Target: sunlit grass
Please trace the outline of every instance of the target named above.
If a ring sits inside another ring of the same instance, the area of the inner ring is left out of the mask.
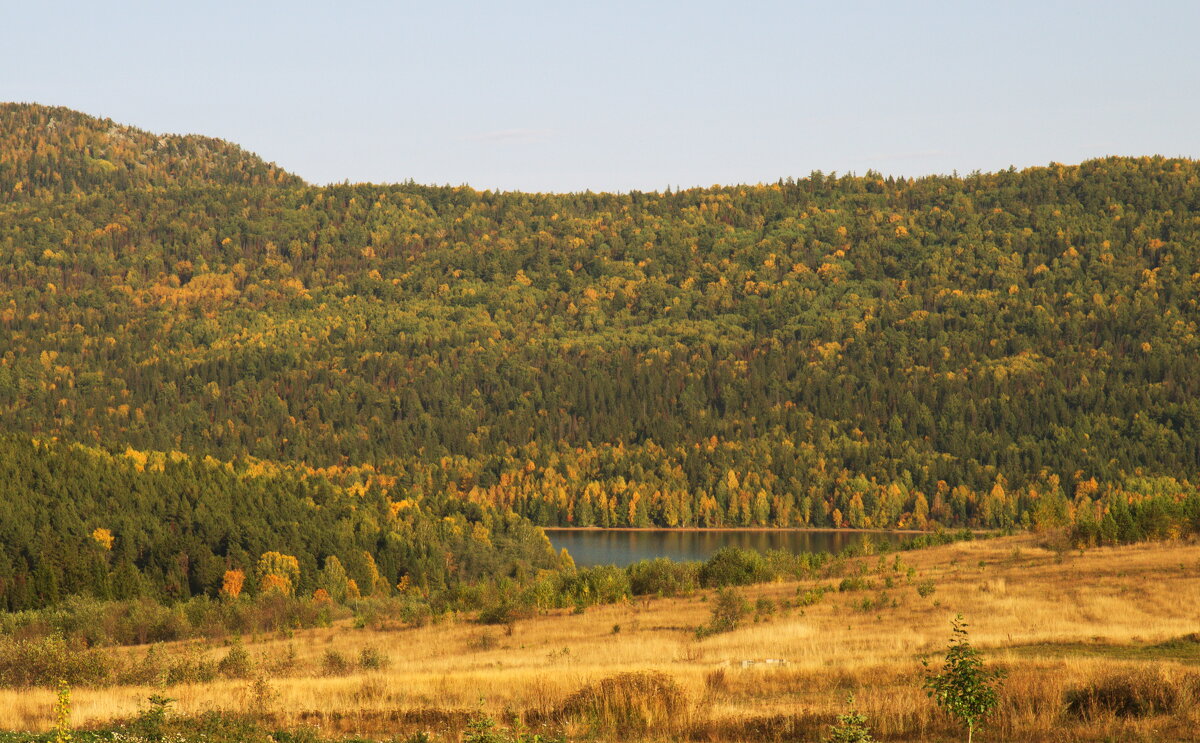
[[[383,632],[344,626],[296,632],[293,637],[245,638],[252,657],[272,658],[295,649],[295,667],[256,689],[248,679],[169,688],[180,712],[223,710],[261,712],[278,725],[320,724],[324,730],[383,735],[426,727],[454,734],[467,714],[479,708],[502,720],[513,713],[542,721],[578,690],[617,674],[646,671],[665,673],[686,696],[691,734],[716,740],[753,739],[787,728],[814,739],[843,707],[850,691],[878,736],[894,740],[952,739],[953,730],[920,690],[921,656],[938,657],[947,642],[951,617],[961,612],[969,622],[972,642],[1010,672],[988,740],[1082,740],[1138,737],[1153,729],[1173,740],[1195,740],[1195,713],[1182,707],[1164,715],[1076,719],[1064,712],[1065,693],[1136,668],[1151,668],[1158,678],[1186,685],[1200,659],[1200,643],[1183,638],[1200,630],[1200,545],[1144,545],[1059,554],[1039,547],[1037,537],[1022,536],[955,544],[902,555],[898,572],[891,556],[862,558],[845,566],[848,575],[865,561],[874,589],[829,593],[812,606],[786,605],[818,583],[836,586],[840,578],[760,585],[743,590],[751,602],[765,596],[782,607],[761,621],[748,620],[737,630],[697,640],[694,629],[710,618],[711,593],[596,607],[579,616],[568,611],[517,621],[511,632],[454,618],[422,628]],[[91,724],[133,716],[157,687],[76,688],[73,699],[75,721]],[[45,730],[51,726],[52,690],[1,690],[0,728]],[[355,659],[364,648],[378,649],[391,661],[381,670],[323,677],[323,657],[329,649]],[[611,737],[572,721],[568,731]],[[934,593],[921,598],[916,585],[931,579]],[[205,652],[217,660],[229,649],[217,643]]]

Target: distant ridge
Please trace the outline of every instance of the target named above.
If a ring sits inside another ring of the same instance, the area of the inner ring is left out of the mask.
[[[63,192],[151,187],[215,185],[229,186],[304,185],[302,179],[225,140],[195,135],[159,135],[66,108],[27,103],[0,103],[0,199],[37,188]]]

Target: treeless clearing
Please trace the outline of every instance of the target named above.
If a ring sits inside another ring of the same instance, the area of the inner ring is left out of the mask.
[[[326,730],[382,736],[422,729],[457,735],[469,714],[480,708],[498,719],[520,717],[570,734],[617,740],[616,733],[583,720],[554,717],[565,699],[584,686],[626,671],[662,671],[685,693],[689,711],[680,735],[700,740],[818,739],[852,693],[878,738],[890,740],[954,739],[956,732],[921,691],[922,655],[939,665],[954,614],[962,613],[970,625],[971,642],[985,652],[988,663],[1008,668],[998,712],[979,740],[1199,740],[1200,655],[1190,634],[1200,632],[1200,544],[1141,545],[1056,554],[1028,535],[960,543],[898,555],[864,557],[845,562],[841,576],[861,575],[873,588],[829,593],[811,606],[782,606],[817,585],[837,587],[841,578],[768,584],[742,589],[750,602],[769,597],[781,607],[732,631],[697,641],[694,629],[709,620],[712,593],[596,607],[581,615],[561,612],[518,621],[511,630],[454,619],[422,628],[383,632],[342,626],[296,633],[292,638],[247,638],[247,648],[262,667],[295,650],[293,667],[261,682],[230,680],[170,687],[178,712],[229,710],[263,713],[280,726],[314,725]],[[157,687],[75,688],[72,715],[77,723],[92,724],[133,715]],[[48,690],[1,690],[0,728],[49,730],[54,693]],[[1072,692],[1107,682],[1136,701],[1166,694],[1171,698],[1137,707],[1068,705]],[[386,668],[323,676],[328,650],[355,661],[363,649],[376,649],[391,658]],[[209,658],[223,658],[228,648],[217,644],[202,650]],[[922,598],[917,587],[930,581],[936,590]],[[145,647],[118,651],[143,655]]]

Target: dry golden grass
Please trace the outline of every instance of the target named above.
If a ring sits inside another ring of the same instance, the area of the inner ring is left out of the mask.
[[[1008,668],[1001,706],[981,740],[1040,741],[1101,740],[1200,740],[1200,669],[1164,652],[1142,653],[1141,649],[1200,631],[1200,544],[1139,545],[1060,555],[1039,547],[1037,537],[1020,536],[956,544],[902,555],[899,574],[873,556],[849,563],[848,572],[865,562],[876,589],[830,594],[813,606],[783,610],[732,632],[696,641],[693,629],[709,619],[709,593],[594,608],[581,616],[565,612],[518,621],[512,633],[462,620],[381,633],[342,626],[247,643],[252,655],[271,660],[295,648],[295,669],[264,684],[229,680],[170,688],[180,711],[232,710],[262,713],[281,725],[316,725],[327,731],[380,735],[424,729],[455,735],[477,707],[501,719],[523,718],[603,740],[628,740],[630,736],[561,712],[572,695],[611,676],[636,672],[663,673],[686,699],[687,737],[698,740],[819,739],[851,693],[880,740],[954,740],[956,731],[921,692],[921,655],[937,663],[948,639],[951,617],[961,612],[968,620],[973,644],[985,651],[988,662]],[[155,687],[77,688],[73,694],[74,720],[96,723],[135,714]],[[1100,700],[1110,686],[1153,697],[1156,685],[1174,688],[1170,709],[1151,706],[1134,716],[1094,705],[1085,713],[1067,707],[1068,692],[1091,688]],[[48,729],[51,725],[51,691],[0,690],[0,729]],[[392,662],[381,670],[322,677],[322,657],[330,648],[354,659],[363,648],[380,649]],[[748,599],[792,600],[813,581],[747,587]],[[915,586],[932,579],[937,591],[922,599]],[[875,600],[883,590],[887,606],[860,609],[863,599]],[[227,647],[207,649],[211,658],[224,657]],[[895,587],[882,588],[888,575]]]

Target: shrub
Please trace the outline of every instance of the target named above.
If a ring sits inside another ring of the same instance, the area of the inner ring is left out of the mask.
[[[0,686],[13,687],[38,686],[54,689],[61,681],[73,686],[99,685],[110,681],[113,674],[112,659],[103,651],[68,642],[60,637],[31,639],[0,638]]]
[[[796,553],[784,550],[768,550],[764,556],[768,573],[773,577],[788,576],[798,579],[809,578],[818,569],[827,565],[832,560],[832,555],[827,552],[804,552]]]
[[[760,553],[735,547],[724,547],[712,555],[701,567],[699,576],[701,585],[705,587],[720,587],[749,584],[768,581],[774,577],[764,557]]]
[[[897,607],[898,603],[895,599],[891,599],[886,592],[881,591],[876,594],[873,600],[871,597],[864,597],[857,603],[853,605],[857,610],[865,612],[878,611],[884,609]]]
[[[143,739],[147,741],[163,741],[163,727],[166,720],[169,707],[176,700],[162,695],[153,695],[148,698],[149,705],[146,709],[141,711],[131,726],[136,733]]]
[[[871,736],[869,728],[866,724],[866,717],[856,710],[854,704],[854,697],[851,693],[846,702],[851,711],[839,716],[837,724],[830,726],[830,733],[826,740],[830,743],[873,743],[875,739]]]
[[[267,672],[273,676],[280,675],[286,675],[294,670],[298,660],[298,656],[294,645],[289,642],[285,649],[282,653],[276,653],[269,657],[263,658],[263,664]]]
[[[169,685],[184,683],[206,683],[215,679],[218,672],[217,664],[204,658],[200,647],[196,645],[190,645],[181,652],[168,657],[165,682]]]
[[[598,604],[614,603],[632,595],[629,574],[623,569],[610,565],[579,569],[573,573],[562,574],[558,592],[564,603],[580,607]]]
[[[234,643],[224,658],[218,663],[217,668],[219,673],[229,678],[245,679],[250,676],[252,668],[252,662],[249,654],[244,647],[239,637]]]
[[[72,739],[71,728],[71,709],[70,686],[64,681],[60,681],[54,706],[55,728],[54,743],[71,743]]]
[[[324,654],[322,660],[322,671],[324,675],[333,676],[346,675],[352,670],[352,666],[349,660],[341,653],[332,649],[327,649]]]
[[[469,718],[463,738],[463,743],[511,743],[511,739],[502,730],[498,729],[496,721],[481,712]]]
[[[757,617],[767,617],[774,614],[777,609],[776,603],[771,599],[767,597],[759,597],[756,602],[754,611]]]
[[[845,578],[840,581],[838,588],[838,592],[845,592],[863,590],[869,590],[874,588],[875,584],[871,581],[861,577],[855,576]]]
[[[697,629],[697,637],[704,637],[734,630],[750,612],[750,606],[744,597],[731,588],[725,588],[718,591],[714,605],[711,611],[711,617],[709,623]]]
[[[508,624],[515,621],[515,612],[513,607],[505,601],[485,608],[480,611],[478,617],[478,621],[482,624],[495,625]]]
[[[123,685],[149,685],[159,683],[165,679],[166,673],[165,660],[161,646],[157,644],[148,647],[144,655],[119,671],[116,676],[116,683]]]
[[[365,670],[380,670],[386,667],[390,664],[390,658],[384,653],[375,648],[370,647],[361,649],[359,655],[359,666]]]
[[[811,606],[819,603],[830,589],[824,586],[818,586],[801,593],[801,589],[797,589],[798,598],[796,603],[800,606]]]
[[[255,677],[248,686],[246,699],[249,709],[253,713],[265,718],[268,712],[278,699],[279,695],[268,679],[260,674]]]
[[[399,614],[401,621],[412,627],[423,627],[428,625],[433,619],[433,611],[429,604],[422,601],[416,601],[411,600],[403,602]]]
[[[468,638],[467,645],[468,649],[475,651],[487,651],[498,647],[499,641],[495,634],[488,632],[480,632]]]
[[[626,570],[629,577],[630,589],[633,595],[677,596],[689,593],[699,586],[699,564],[691,562],[675,562],[666,558],[655,559],[639,561],[628,566]]]

